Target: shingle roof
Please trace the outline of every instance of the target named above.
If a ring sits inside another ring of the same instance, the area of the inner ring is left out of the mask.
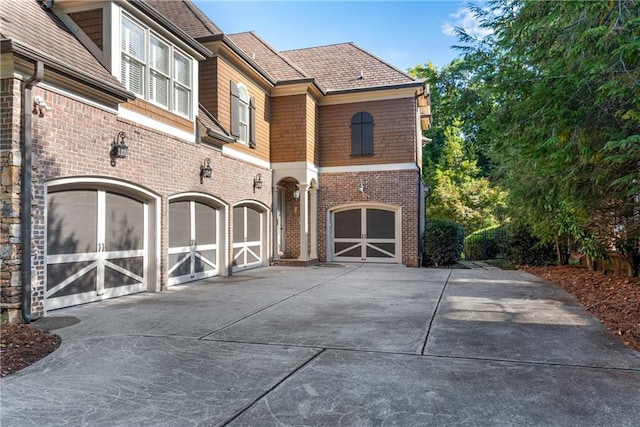
[[[241,49],[270,75],[278,81],[294,80],[308,77],[287,58],[282,55],[253,32],[245,32],[226,36]]]
[[[317,79],[320,84],[326,88],[328,92],[333,91],[338,91],[410,84],[420,84],[416,80],[373,55],[369,53],[352,43],[338,44],[286,51],[279,52],[285,57],[289,59],[308,75]]]
[[[223,141],[230,142],[236,139],[226,130],[222,126],[213,115],[200,104],[198,111],[198,119],[207,129],[208,134],[217,138]]]
[[[190,36],[196,39],[222,34],[222,30],[215,25],[206,15],[189,0],[145,0],[146,3],[155,9],[171,21]]]
[[[25,47],[39,57],[50,59],[49,67],[58,68],[58,71],[65,71],[70,69],[74,75],[81,75],[87,79],[104,83],[122,92],[127,92],[120,82],[108,72],[92,54],[85,48],[56,16],[51,11],[43,9],[35,0],[14,0],[12,1],[3,1],[0,10],[0,33],[3,39],[11,39],[14,45]]]

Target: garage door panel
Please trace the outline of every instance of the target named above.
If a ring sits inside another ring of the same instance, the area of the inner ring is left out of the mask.
[[[196,240],[198,245],[215,244],[217,240],[215,222],[216,224],[216,211],[210,207],[199,203],[195,203],[195,216]]]
[[[72,263],[52,264],[47,267],[47,298],[54,298],[63,297],[86,292],[93,292],[95,295],[96,287],[97,270],[92,267],[89,271],[83,272],[83,270],[96,262],[82,262]],[[66,282],[63,287],[56,291],[55,290],[61,283]],[[75,280],[68,280],[75,275],[79,275]]]
[[[261,241],[261,228],[260,213],[252,209],[248,208],[246,211],[246,241]]]
[[[178,202],[173,202],[169,204],[169,247],[174,247],[189,246],[191,238],[191,228],[190,221],[186,220],[186,219],[190,218],[190,202],[186,201],[182,201]]]
[[[48,195],[47,212],[47,251],[49,255],[82,253],[96,250],[97,246],[97,191],[69,191],[67,192],[55,193]]]
[[[244,206],[233,208],[233,267],[237,270],[261,265],[263,257],[262,248],[263,244],[262,239],[263,216],[264,214],[250,207]]]
[[[143,276],[144,266],[144,258],[142,256],[138,257],[109,259],[108,262],[113,264],[118,267],[129,272],[134,275],[141,277]]]
[[[172,267],[169,271],[169,276],[170,278],[188,275],[190,274],[190,264],[189,262],[190,254],[180,253],[182,254],[169,254],[169,265]]]
[[[217,251],[212,250],[210,251],[199,251],[195,260],[195,271],[200,272],[211,271],[216,269],[216,265],[212,265],[211,260],[215,260],[217,256]]]
[[[104,273],[105,277],[105,282],[104,289],[114,289],[119,287],[135,285],[141,281],[137,278],[118,270],[110,268],[106,265]]]
[[[107,250],[112,251],[143,249],[144,245],[144,209],[143,204],[138,201],[122,195],[107,193],[105,197],[106,208],[105,219],[105,245]]]
[[[395,243],[378,243],[374,245],[367,245],[366,252],[368,258],[395,258]]]
[[[389,211],[377,209],[366,209],[366,235],[368,239],[395,239],[395,214],[393,211]]]
[[[334,238],[360,238],[362,234],[362,217],[360,209],[355,209],[351,210],[343,211],[335,213],[334,218],[334,224],[335,228],[334,233]]]

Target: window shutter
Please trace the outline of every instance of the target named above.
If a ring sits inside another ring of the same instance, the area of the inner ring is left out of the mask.
[[[250,148],[256,148],[255,133],[255,97],[251,97],[249,103],[249,139],[248,143]]]
[[[361,125],[362,131],[362,155],[374,155],[373,146],[373,117],[368,112],[363,112]]]
[[[231,134],[236,137],[240,137],[239,120],[239,94],[237,84],[231,80],[230,84],[231,88]]]
[[[362,154],[362,131],[360,121],[361,113],[357,113],[352,117],[351,124],[351,146],[352,144],[351,155],[353,156],[357,156]]]

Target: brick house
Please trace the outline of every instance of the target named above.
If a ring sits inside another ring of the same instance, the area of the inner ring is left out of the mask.
[[[189,1],[132,1],[19,0],[4,3],[0,9],[1,59],[1,233],[0,237],[2,310],[13,321],[34,319],[53,309],[144,291],[159,291],[173,285],[274,263],[305,265],[317,262],[389,262],[419,267],[424,194],[421,173],[422,129],[429,125],[427,87],[351,43],[278,52],[252,32],[226,35]]]

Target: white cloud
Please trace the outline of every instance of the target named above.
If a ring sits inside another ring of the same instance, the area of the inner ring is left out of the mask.
[[[491,29],[482,28],[476,17],[470,9],[466,7],[464,7],[451,14],[452,21],[447,21],[441,25],[441,29],[444,34],[450,36],[456,36],[455,29],[460,28],[466,33],[471,36],[481,39],[492,33]]]

